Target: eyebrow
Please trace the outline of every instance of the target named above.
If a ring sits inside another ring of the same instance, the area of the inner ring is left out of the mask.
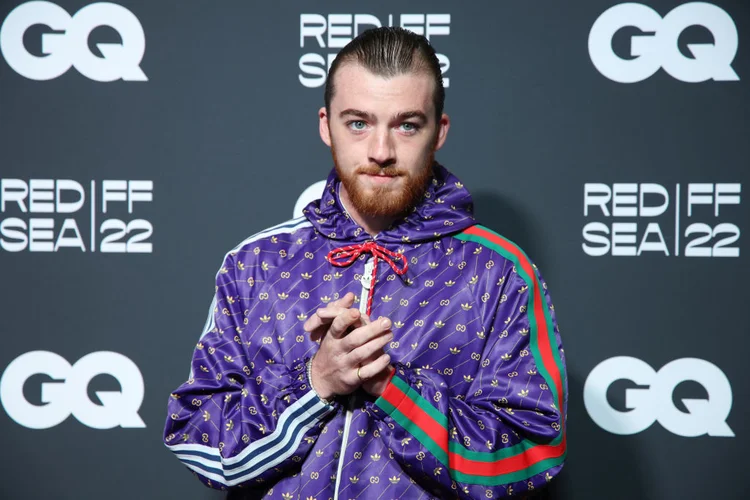
[[[427,120],[427,116],[421,111],[415,110],[401,112],[395,115],[391,119],[391,121],[400,121],[412,118],[417,118],[426,124]],[[342,111],[339,115],[342,118],[348,115],[356,116],[373,122],[377,120],[374,115],[365,111],[350,108]]]

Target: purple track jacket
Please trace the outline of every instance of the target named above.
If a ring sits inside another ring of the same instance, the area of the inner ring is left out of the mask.
[[[372,239],[344,210],[337,195],[340,183],[333,170],[321,198],[307,205],[304,216],[252,235],[227,254],[216,276],[215,294],[204,331],[195,349],[189,379],[171,394],[164,434],[165,445],[208,486],[224,490],[240,486],[269,499],[368,499],[493,498],[525,495],[544,486],[561,470],[566,454],[567,385],[564,356],[553,305],[538,269],[518,246],[474,221],[471,195],[454,175],[435,163],[434,176],[420,204],[409,215]],[[319,347],[302,328],[309,314],[352,291],[362,312],[371,299],[371,318],[390,317],[395,338],[386,348],[397,371],[380,398],[371,397],[361,390],[326,405],[311,388],[305,366]],[[352,263],[332,262],[329,253],[342,247],[353,247]]]

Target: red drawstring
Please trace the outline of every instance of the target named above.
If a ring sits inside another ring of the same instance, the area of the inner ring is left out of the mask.
[[[408,261],[404,255],[396,252],[393,252],[371,241],[365,243],[346,246],[334,249],[329,252],[327,259],[333,266],[344,267],[350,265],[362,254],[368,252],[372,254],[374,259],[373,268],[367,302],[367,308],[366,313],[369,317],[371,312],[375,283],[377,276],[377,272],[378,260],[381,259],[388,263],[395,273],[399,275],[405,274],[408,269]],[[403,267],[399,268],[393,259],[401,259]]]

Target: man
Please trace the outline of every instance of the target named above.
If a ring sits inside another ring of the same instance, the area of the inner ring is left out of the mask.
[[[376,498],[494,498],[538,491],[561,469],[566,453],[565,420],[567,393],[564,359],[554,313],[544,282],[525,254],[511,242],[475,223],[470,195],[458,179],[434,161],[434,154],[444,143],[451,123],[443,110],[444,91],[437,56],[424,38],[399,28],[382,28],[362,33],[339,53],[329,72],[324,107],[319,110],[320,136],[331,148],[335,165],[321,199],[307,205],[304,216],[249,237],[227,255],[216,279],[216,292],[206,327],[193,356],[191,378],[171,395],[165,433],[166,446],[205,483],[214,488],[242,487],[251,492],[281,499]]]

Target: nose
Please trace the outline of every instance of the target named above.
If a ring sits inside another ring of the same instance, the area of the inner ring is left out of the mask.
[[[371,134],[368,154],[370,162],[378,164],[381,167],[386,167],[394,164],[396,160],[395,155],[395,150],[392,137],[388,128],[378,128]]]

